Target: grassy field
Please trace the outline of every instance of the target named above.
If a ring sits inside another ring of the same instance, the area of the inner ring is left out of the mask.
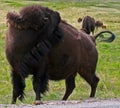
[[[89,15],[95,18],[95,19],[103,21],[104,23],[107,27],[107,29],[112,31],[115,33],[116,37],[115,41],[109,44],[110,43],[101,43],[97,42],[97,47],[99,54],[99,59],[97,67],[97,75],[99,76],[100,80],[99,84],[97,89],[96,98],[109,98],[120,97],[120,1],[118,0],[90,0],[92,1],[86,0],[73,0],[61,0],[36,0],[32,1],[26,0],[0,0],[0,104],[5,103],[10,103],[11,99],[11,95],[12,89],[10,75],[10,68],[5,56],[4,50],[5,48],[5,32],[7,28],[6,25],[6,16],[7,12],[16,10],[17,11],[24,6],[32,4],[38,4],[49,7],[50,8],[56,10],[60,13],[62,18],[75,27],[79,29],[81,28],[81,24],[77,22],[77,19],[86,15]],[[69,98],[69,100],[76,100],[85,99],[89,98],[90,87],[89,86],[81,77],[77,76],[76,79],[76,88],[72,94]],[[60,100],[62,97],[64,93],[65,89],[64,81],[60,81],[56,82],[50,81],[49,84],[49,92],[46,93],[46,96],[43,96],[42,100]],[[33,90],[31,81],[32,77],[30,76],[26,81],[26,87],[25,91],[26,95],[25,101],[23,102],[32,104],[34,100],[35,96]],[[102,30],[103,29],[99,29],[95,31],[98,32]],[[18,104],[20,103],[18,100]]]

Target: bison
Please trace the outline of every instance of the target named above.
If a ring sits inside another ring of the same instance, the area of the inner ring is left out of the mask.
[[[97,30],[99,26],[100,27],[104,29],[106,29],[106,25],[103,25],[103,22],[99,21],[94,21],[96,20],[92,17],[90,16],[86,16],[82,19],[83,18],[78,18],[78,20],[79,24],[82,20],[82,26],[81,31],[82,29],[85,33],[90,34],[92,32],[93,35],[94,33],[95,27]]]
[[[82,28],[81,31],[82,29],[85,33],[90,34],[92,31],[92,34],[94,34],[95,26],[95,19],[90,16],[85,16],[83,19],[79,18],[78,21],[79,22],[83,21],[82,22]]]
[[[114,40],[115,36],[111,31],[103,31],[94,36],[91,36],[83,32],[78,30],[74,27],[62,20],[59,13],[48,8],[38,5],[31,5],[33,6],[28,6],[21,9],[18,13],[14,12],[9,12],[7,15],[7,21],[8,27],[6,35],[6,48],[5,50],[6,56],[11,68],[11,76],[13,89],[12,98],[12,104],[16,103],[17,99],[23,100],[24,96],[25,80],[29,75],[33,75],[33,88],[36,95],[35,104],[40,104],[41,100],[41,94],[44,94],[48,89],[48,80],[65,80],[66,88],[65,94],[61,100],[66,100],[72,92],[75,87],[75,78],[78,73],[82,77],[90,84],[91,90],[90,97],[94,97],[99,80],[95,73],[98,59],[98,53],[96,47],[95,41],[97,37],[99,37],[103,33],[107,33],[112,35],[109,37],[100,41],[111,42]]]

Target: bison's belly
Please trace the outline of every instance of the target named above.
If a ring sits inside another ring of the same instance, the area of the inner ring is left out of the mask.
[[[65,79],[70,76],[73,75],[75,75],[76,74],[79,67],[79,65],[78,61],[77,56],[76,57],[73,53],[71,56],[70,52],[68,55],[68,52],[60,51],[62,52],[56,53],[53,55],[51,55],[49,60],[50,60],[48,64],[48,68],[49,78],[52,80],[58,80]]]
[[[68,77],[73,75],[74,77],[76,75],[77,71],[75,68],[76,67],[67,66],[65,67],[52,67],[48,69],[48,73],[50,81],[51,80],[60,80],[68,78]]]

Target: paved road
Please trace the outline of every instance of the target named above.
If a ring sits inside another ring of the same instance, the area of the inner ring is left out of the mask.
[[[11,104],[6,105],[2,104],[1,103],[0,108],[120,108],[120,98],[115,98],[113,99],[106,100],[104,99],[105,100],[101,99],[103,100],[97,99],[92,99],[81,101],[45,101],[43,104],[35,106],[35,105],[22,104],[18,105],[9,105]]]

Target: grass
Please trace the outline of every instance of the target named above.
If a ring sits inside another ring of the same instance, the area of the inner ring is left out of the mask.
[[[68,2],[68,0],[39,0],[41,1],[36,0],[32,1],[26,0],[0,0],[0,53],[0,104],[4,103],[8,104],[11,100],[11,96],[12,88],[10,76],[10,68],[5,56],[4,50],[5,48],[5,33],[7,28],[6,25],[6,19],[5,19],[7,12],[16,10],[17,11],[24,6],[32,4],[39,4],[51,8],[60,12],[62,18],[75,27],[79,29],[80,29],[81,24],[77,23],[77,19],[86,15],[89,15],[94,17],[95,19],[103,21],[107,27],[107,29],[112,31],[114,32],[116,36],[116,40],[110,44],[97,42],[97,47],[99,54],[99,58],[97,66],[97,75],[99,76],[100,80],[99,84],[97,89],[96,98],[109,98],[120,97],[120,47],[119,43],[120,43],[120,12],[120,1],[118,0],[90,0],[92,1],[86,0],[76,0],[72,0]],[[60,100],[62,97],[64,93],[65,89],[64,81],[50,81],[49,84],[49,92],[46,93],[46,96],[43,96],[42,100]],[[89,98],[90,87],[89,86],[79,75],[76,78],[76,87],[72,94],[69,98],[69,100],[76,100],[85,99]],[[30,76],[26,81],[26,87],[25,91],[26,95],[25,101],[23,102],[32,104],[32,101],[33,103],[35,97],[32,86],[32,77]],[[102,30],[103,29],[99,29],[95,31],[98,32]],[[20,104],[19,100],[17,103]]]

